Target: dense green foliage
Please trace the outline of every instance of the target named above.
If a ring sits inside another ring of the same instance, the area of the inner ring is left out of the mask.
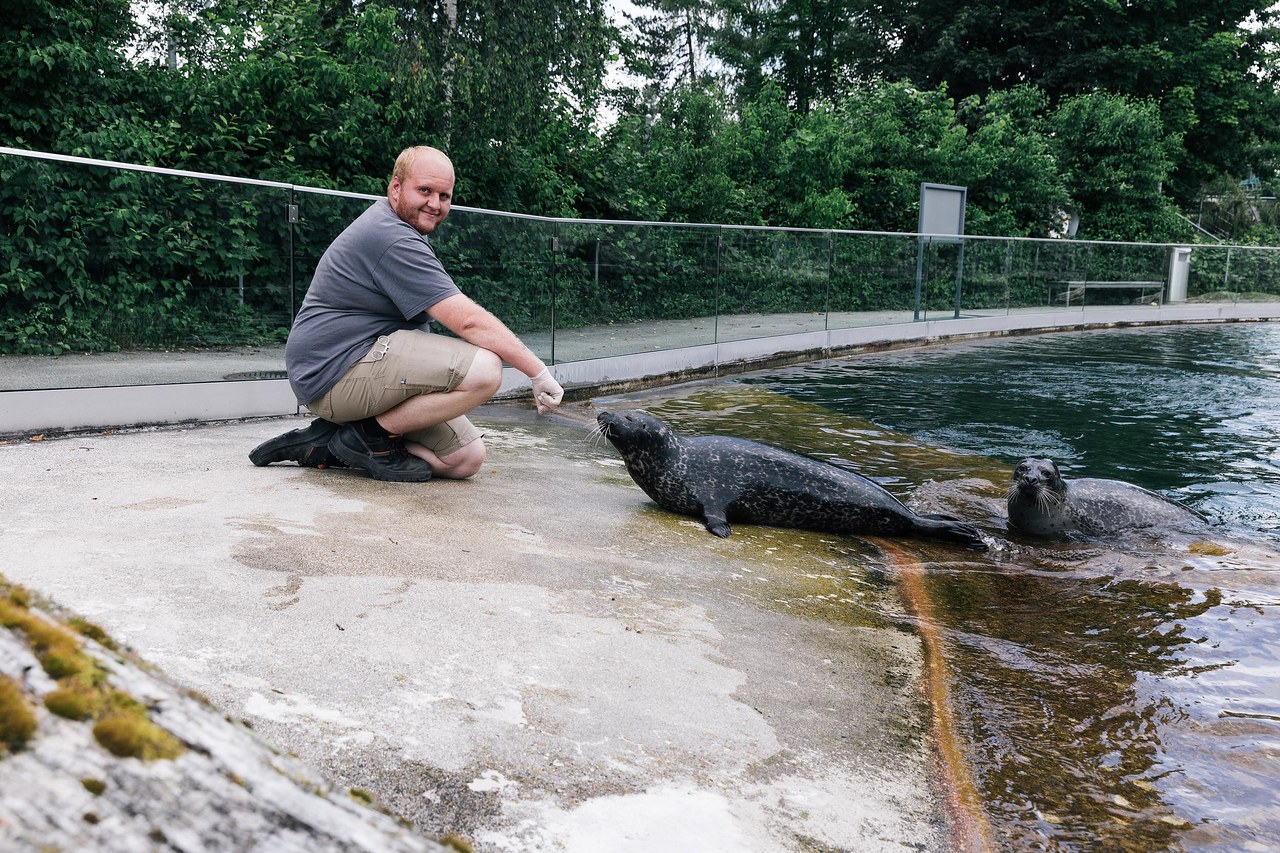
[[[1061,229],[1065,212],[1079,213],[1081,238],[1153,241],[1187,239],[1179,208],[1202,216],[1207,195],[1214,222],[1249,240],[1270,240],[1275,230],[1254,196],[1271,188],[1280,141],[1271,20],[1257,2],[1124,4],[1071,1],[1055,5],[913,2],[886,7],[861,0],[639,0],[617,29],[602,0],[513,4],[487,0],[167,0],[136,20],[128,0],[25,0],[0,7],[0,144],[18,148],[377,194],[396,154],[406,144],[429,143],[448,149],[459,166],[457,204],[563,217],[913,232],[921,181],[968,187],[968,233],[1040,237]],[[0,352],[267,341],[282,334],[318,253],[363,204],[291,192],[3,157],[0,171]],[[823,235],[772,239],[603,226],[502,228],[455,215],[445,235],[452,269],[514,326],[534,329],[604,318],[616,321],[714,312],[720,299],[754,310],[901,308],[906,288],[882,286],[914,263],[897,244],[851,246]],[[1251,172],[1262,179],[1251,195],[1239,187]],[[615,58],[630,76],[606,77]]]
[[[1037,0],[1015,4],[977,0],[918,0],[890,7],[901,37],[884,64],[888,73],[928,86],[946,85],[954,96],[962,98],[1023,84],[1036,85],[1056,102],[1098,90],[1155,103],[1166,131],[1183,135],[1183,143],[1169,152],[1171,191],[1183,202],[1199,196],[1206,181],[1223,172],[1244,177],[1249,169],[1271,166],[1277,153],[1276,124],[1280,107],[1275,88],[1275,31],[1269,5],[1247,0],[1163,0],[1159,2],[1098,2],[1094,0]]]

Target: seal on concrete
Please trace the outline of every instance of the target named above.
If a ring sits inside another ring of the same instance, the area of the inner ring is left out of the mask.
[[[1055,462],[1049,459],[1025,458],[1015,467],[1007,494],[1008,519],[1012,528],[1037,536],[1063,536],[1074,533],[1098,536],[1114,535],[1126,531],[1157,527],[1196,529],[1205,527],[1205,519],[1189,508],[1139,486],[1119,480],[1092,478],[1069,479],[1062,477]]]
[[[957,543],[976,549],[987,548],[978,530],[947,515],[917,515],[873,481],[861,475],[775,447],[740,438],[717,436],[682,437],[658,417],[640,411],[621,413],[603,411],[596,417],[602,434],[619,450],[632,480],[660,506],[668,511],[701,518],[709,531],[722,538],[731,535],[731,521],[845,534],[928,538]]]

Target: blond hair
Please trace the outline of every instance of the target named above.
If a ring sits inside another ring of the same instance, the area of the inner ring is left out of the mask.
[[[452,163],[444,152],[429,146],[422,145],[408,147],[401,151],[395,162],[391,177],[392,181],[400,180],[402,183],[420,156],[427,156],[437,157],[448,165],[449,171],[453,172]]]

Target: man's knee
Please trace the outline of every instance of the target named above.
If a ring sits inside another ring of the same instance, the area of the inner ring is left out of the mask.
[[[491,351],[484,349],[479,349],[464,379],[464,384],[474,390],[487,392],[488,397],[494,395],[501,385],[502,377],[502,361],[500,357]]]
[[[475,439],[447,456],[439,457],[441,463],[447,466],[447,471],[442,475],[454,479],[464,479],[470,477],[479,472],[485,460],[487,452],[483,439]]]

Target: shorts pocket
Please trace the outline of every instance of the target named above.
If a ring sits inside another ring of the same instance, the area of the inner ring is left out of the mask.
[[[430,393],[451,391],[461,383],[474,356],[475,347],[465,342],[420,331],[406,331],[393,334],[385,357],[386,367],[382,375],[387,390],[398,390],[414,393]]]

